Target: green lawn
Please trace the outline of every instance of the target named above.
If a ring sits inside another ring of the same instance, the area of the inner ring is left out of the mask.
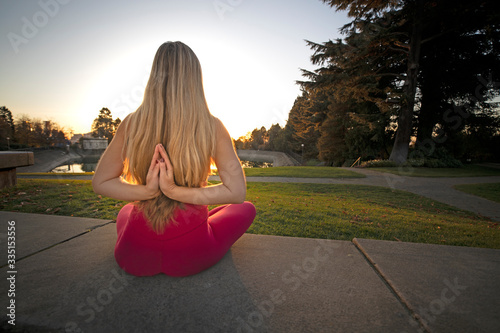
[[[94,193],[91,184],[91,180],[18,179],[18,185],[11,188],[0,190],[0,210],[17,211],[30,213],[53,214],[67,216],[74,216],[107,219],[115,219],[118,211],[126,202],[116,200],[101,196]]]
[[[461,191],[478,196],[500,203],[500,183],[488,183],[484,184],[471,184],[455,185],[454,188]]]
[[[369,170],[392,173],[403,176],[424,177],[464,177],[487,176],[500,176],[500,169],[490,167],[475,165],[467,165],[461,168],[437,168],[415,167],[391,167],[369,168]]]
[[[17,173],[17,175],[37,176],[93,176],[94,174],[94,172],[83,172],[67,173],[59,172],[61,173],[51,172],[38,172],[34,173]]]
[[[247,177],[257,176],[262,177],[288,177],[321,178],[363,178],[366,176],[355,171],[347,170],[342,168],[326,167],[302,166],[295,166],[291,167],[282,167],[260,168],[243,168]]]
[[[287,177],[320,178],[363,178],[367,176],[351,170],[347,170],[342,168],[326,167],[302,166],[296,166],[292,167],[282,167],[260,168],[243,168],[247,177],[257,176],[262,177]],[[19,175],[40,176],[56,176],[61,175],[62,177],[66,176],[86,176],[95,174],[91,172],[89,172],[85,173],[19,173]]]
[[[256,205],[258,214],[248,233],[261,234],[351,240],[355,237],[388,240],[494,248],[500,248],[500,229],[498,224],[469,212],[463,211],[411,193],[372,186],[350,185],[279,183],[248,183],[247,199]],[[90,180],[35,180],[19,179],[16,187],[0,190],[0,210],[110,219],[115,219],[118,212],[125,202],[98,196],[92,190]]]

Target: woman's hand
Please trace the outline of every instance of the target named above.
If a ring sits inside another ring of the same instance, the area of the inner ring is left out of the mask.
[[[157,148],[161,157],[159,161],[159,169],[160,173],[159,182],[159,187],[162,193],[169,198],[173,199],[174,193],[178,187],[175,183],[174,176],[173,168],[170,161],[168,156],[162,144],[158,144]]]
[[[161,192],[159,187],[160,167],[160,162],[161,156],[159,150],[159,145],[157,145],[151,161],[150,167],[147,174],[146,179],[146,184],[145,186],[147,191],[153,198],[158,196]]]

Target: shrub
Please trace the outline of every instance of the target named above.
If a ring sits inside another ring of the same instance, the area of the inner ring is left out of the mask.
[[[372,160],[368,161],[362,162],[360,166],[363,167],[397,167],[397,165],[394,161],[386,160]]]
[[[435,168],[459,168],[464,166],[460,161],[456,159],[443,147],[438,147],[440,148],[436,148],[430,156],[423,156],[423,154],[418,154],[418,151],[414,151],[410,152],[408,161],[402,166],[422,167]],[[369,160],[371,161],[366,161],[361,164],[361,167],[397,167],[398,165],[394,162],[390,160]]]
[[[433,168],[444,168],[449,167],[456,168],[463,167],[463,165],[460,161],[456,159],[443,147],[437,147],[430,156],[423,159],[423,166]]]

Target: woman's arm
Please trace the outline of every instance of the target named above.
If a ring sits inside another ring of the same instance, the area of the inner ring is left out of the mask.
[[[138,185],[126,183],[121,177],[123,170],[122,147],[123,149],[126,127],[129,119],[127,116],[120,125],[112,141],[101,157],[92,180],[92,185],[95,193],[116,199],[127,201],[134,201],[151,199],[157,196],[161,193],[159,189],[159,164],[158,160],[160,157],[158,148],[156,148],[147,177],[146,185]]]
[[[167,154],[162,145],[160,148],[160,154],[163,159],[160,163],[160,188],[165,195],[171,199],[186,203],[204,205],[228,204],[233,203],[241,203],[245,200],[246,192],[246,183],[243,171],[241,165],[234,148],[232,141],[228,132],[220,120],[216,119],[217,132],[216,141],[216,153],[214,158],[222,183],[217,185],[198,188],[193,188],[178,186],[174,183],[173,169]]]

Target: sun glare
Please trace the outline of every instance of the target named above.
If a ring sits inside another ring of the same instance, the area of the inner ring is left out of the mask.
[[[210,167],[210,174],[208,175],[215,175],[217,172],[217,167],[214,162],[215,161],[212,161]]]
[[[211,113],[223,122],[232,138],[236,139],[247,134],[251,130],[262,125],[262,116],[266,113],[262,99],[267,93],[261,91],[261,79],[256,72],[254,66],[242,65],[255,63],[258,58],[258,54],[243,53],[229,43],[220,42],[216,45],[203,40],[188,40],[187,42],[197,54],[202,66],[205,95]],[[143,48],[139,51],[135,50],[125,53],[120,57],[112,61],[106,58],[93,76],[88,78],[81,96],[80,106],[73,118],[73,129],[75,133],[85,133],[90,131],[93,121],[97,116],[101,108],[106,107],[110,109],[113,117],[122,119],[139,107],[142,101],[145,87],[147,82],[154,51],[147,51]]]
[[[114,119],[118,118],[122,119],[131,112],[135,111],[142,101],[145,88],[149,75],[151,55],[145,55],[145,52],[130,52],[125,54],[120,58],[115,59],[112,63],[104,62],[100,68],[96,69],[96,74],[89,78],[86,85],[87,89],[83,94],[77,116],[74,122],[78,129],[82,128],[84,132],[90,131],[94,119],[98,116],[99,110],[104,107],[109,108]]]

